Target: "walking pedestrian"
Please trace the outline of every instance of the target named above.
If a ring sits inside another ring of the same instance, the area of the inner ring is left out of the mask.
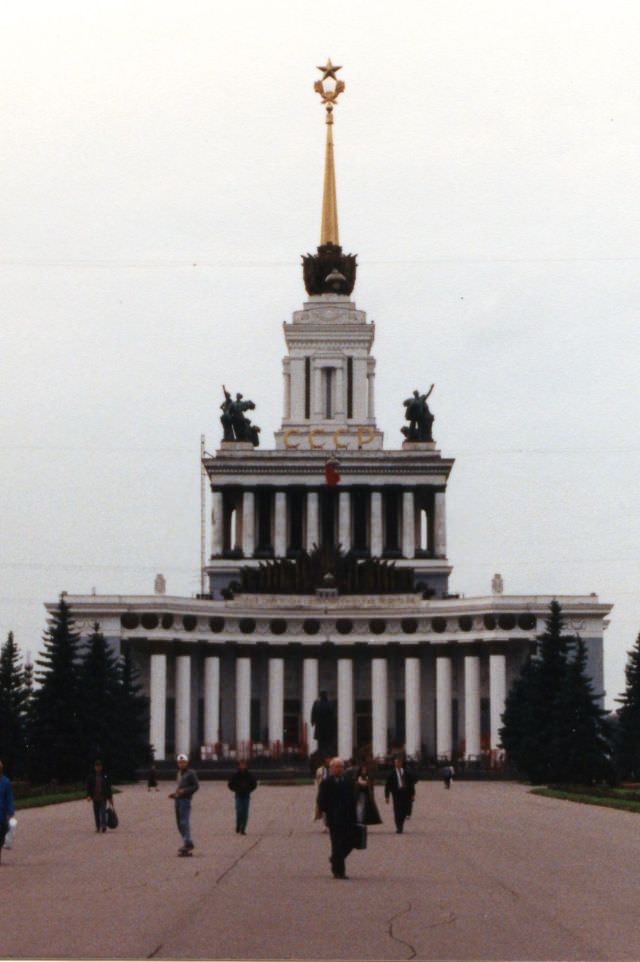
[[[333,877],[339,879],[346,879],[346,858],[354,847],[356,828],[356,808],[353,782],[345,778],[343,760],[338,756],[331,760],[329,777],[320,784],[318,796],[318,804],[321,812],[326,814],[331,840],[331,855],[330,859]]]
[[[446,789],[450,789],[452,780],[454,773],[454,767],[451,765],[446,765],[443,771],[443,775],[444,785]]]
[[[316,788],[316,796],[314,806],[314,820],[322,820],[324,825],[323,831],[328,831],[327,826],[326,817],[320,810],[318,804],[318,794],[321,783],[329,777],[330,772],[331,756],[324,756],[323,763],[315,770],[314,780]]]
[[[155,765],[151,765],[148,774],[147,784],[148,792],[152,790],[159,791],[157,779],[157,771]]]
[[[395,823],[397,835],[403,832],[405,819],[410,815],[415,797],[415,787],[416,777],[413,772],[407,770],[402,756],[396,756],[393,769],[386,781],[385,788],[385,801],[388,805],[390,795],[392,797]]]
[[[183,841],[182,847],[177,851],[179,856],[191,856],[194,845],[191,834],[190,821],[192,796],[199,789],[199,783],[196,773],[188,767],[188,755],[181,753],[177,755],[177,767],[176,790],[168,796],[175,801],[175,811],[177,827]]]
[[[249,771],[245,760],[241,759],[238,763],[238,768],[228,781],[228,788],[235,793],[236,832],[245,836],[248,819],[251,795],[257,786],[257,781],[254,775]]]
[[[14,816],[15,811],[12,788],[10,780],[4,773],[3,764],[0,759],[0,863],[1,859],[2,850],[9,827],[9,820]]]
[[[361,764],[356,773],[354,785],[356,796],[356,815],[358,824],[368,825],[381,824],[382,822],[375,800],[374,791],[374,780],[368,769],[367,764]]]
[[[113,797],[111,781],[109,776],[104,770],[102,761],[98,759],[94,764],[94,771],[87,777],[86,792],[86,800],[93,802],[93,809],[96,833],[107,833],[107,805],[113,807]]]

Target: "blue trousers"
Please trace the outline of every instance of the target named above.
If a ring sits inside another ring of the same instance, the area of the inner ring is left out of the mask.
[[[93,800],[93,807],[96,830],[100,830],[106,827],[106,809],[107,807],[106,800],[103,799],[98,801]]]
[[[179,797],[175,799],[175,807],[176,819],[178,830],[183,840],[184,844],[192,844],[190,825],[191,802],[191,798],[181,798]]]
[[[235,796],[236,824],[236,831],[245,831],[246,829],[248,819],[250,802],[250,796],[241,796],[237,794]]]

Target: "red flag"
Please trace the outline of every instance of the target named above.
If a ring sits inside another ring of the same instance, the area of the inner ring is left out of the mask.
[[[341,477],[337,469],[340,467],[340,462],[335,458],[331,458],[325,462],[325,480],[327,485],[331,486],[335,486],[340,482]]]

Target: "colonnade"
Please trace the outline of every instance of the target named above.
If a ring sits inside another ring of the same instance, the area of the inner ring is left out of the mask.
[[[416,498],[414,490],[403,490],[401,496],[401,518],[399,535],[402,556],[414,559],[417,545],[415,536],[419,530],[419,520],[416,515]],[[245,557],[252,557],[256,548],[256,502],[254,490],[246,489],[242,492],[241,504],[234,509],[239,512],[238,529],[241,533],[240,546]],[[371,488],[369,492],[368,529],[368,544],[371,555],[380,557],[384,551],[383,490]],[[276,557],[286,556],[288,544],[288,491],[275,489],[273,504],[273,549]],[[304,545],[307,551],[321,542],[321,527],[319,491],[310,489],[305,495]],[[436,491],[433,496],[432,554],[438,558],[446,558],[445,491]],[[225,508],[223,492],[218,488],[212,492],[212,557],[223,555],[225,543]],[[338,541],[346,552],[352,547],[352,490],[341,488],[338,495]]]
[[[452,699],[453,687],[453,661],[450,655],[435,655],[436,738],[436,755],[450,757],[454,751]],[[422,747],[422,707],[421,658],[407,655],[404,660],[405,728],[405,750],[409,756],[420,756]],[[465,750],[468,756],[480,755],[481,748],[481,711],[480,654],[464,654],[464,728]],[[346,758],[352,757],[354,744],[354,678],[352,657],[337,657],[337,729],[338,753]],[[372,752],[375,757],[388,754],[388,659],[375,655],[370,659],[372,720]],[[165,758],[166,730],[167,654],[150,655],[150,739],[157,761]],[[188,752],[191,748],[191,654],[175,656],[175,750]],[[249,743],[251,734],[252,658],[248,655],[238,655],[235,661],[235,745]],[[211,655],[204,658],[204,743],[213,745],[220,740],[220,656]],[[282,743],[284,731],[284,657],[268,657],[268,735],[270,744]],[[499,747],[499,731],[506,698],[506,655],[491,653],[489,657],[490,742],[492,749]],[[302,664],[302,719],[309,723],[313,703],[319,695],[319,658],[304,656]],[[309,753],[318,749],[309,725]]]

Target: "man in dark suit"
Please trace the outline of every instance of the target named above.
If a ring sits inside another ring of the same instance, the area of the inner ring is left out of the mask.
[[[394,818],[396,826],[396,833],[402,834],[405,819],[410,815],[412,804],[415,798],[415,785],[416,779],[415,774],[407,770],[404,760],[400,755],[394,759],[394,767],[385,784],[385,801],[388,805],[390,794],[393,800]]]
[[[320,811],[325,814],[331,840],[331,854],[330,861],[334,878],[342,879],[346,878],[346,858],[354,846],[356,827],[356,811],[354,787],[352,781],[344,775],[344,761],[337,756],[331,760],[329,777],[321,782],[318,794],[318,806]]]

